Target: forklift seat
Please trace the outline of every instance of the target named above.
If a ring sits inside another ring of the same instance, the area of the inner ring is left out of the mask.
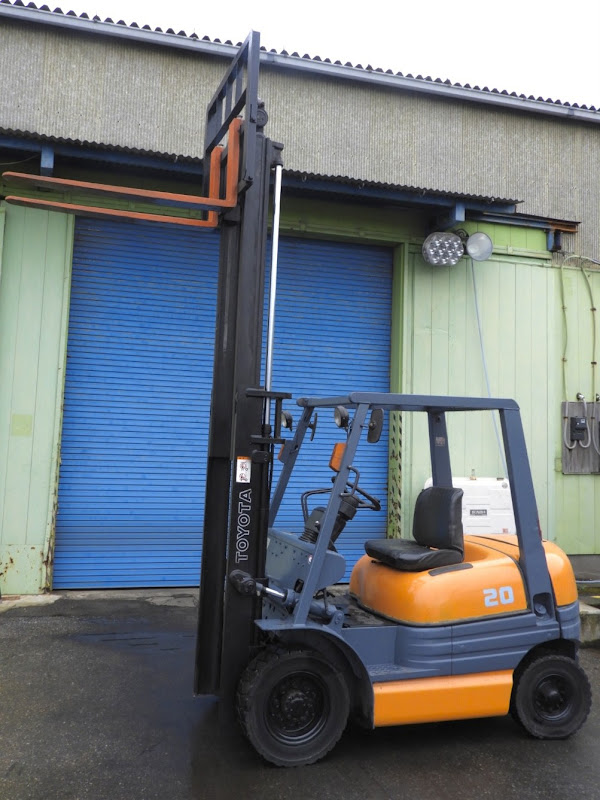
[[[413,540],[399,539],[370,540],[365,543],[365,552],[374,559],[392,568],[403,571],[424,571],[433,568],[462,563],[464,555],[464,547],[462,517],[462,489],[433,486],[422,491],[416,501],[413,522]]]

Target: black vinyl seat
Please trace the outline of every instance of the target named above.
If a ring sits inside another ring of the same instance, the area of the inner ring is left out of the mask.
[[[413,522],[413,533],[414,541],[403,539],[368,540],[365,544],[365,550],[368,555],[386,565],[401,571],[424,571],[433,568],[462,563],[464,555],[464,545],[462,519],[462,489],[433,486],[422,491],[416,501]]]

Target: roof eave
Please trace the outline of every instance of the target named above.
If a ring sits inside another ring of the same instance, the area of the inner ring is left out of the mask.
[[[600,112],[513,95],[470,88],[425,79],[413,78],[374,70],[364,69],[321,61],[308,60],[301,57],[267,52],[262,52],[261,61],[276,67],[317,74],[331,78],[364,82],[392,89],[427,95],[450,100],[488,105],[514,110],[551,116],[556,118],[575,119],[580,121],[600,123]]]
[[[538,114],[555,118],[585,122],[600,123],[600,112],[557,102],[546,101],[495,91],[487,91],[448,83],[358,67],[270,51],[262,51],[261,62],[272,67],[341,80],[372,84],[394,90],[400,90],[453,101],[481,104],[509,110]],[[48,25],[74,31],[124,39],[141,43],[190,51],[219,57],[232,58],[239,49],[236,45],[189,37],[185,34],[163,32],[131,25],[103,21],[98,18],[87,19],[73,15],[14,5],[0,1],[0,16],[30,23]]]
[[[10,5],[0,2],[0,17],[7,17],[24,22],[47,25],[84,33],[89,33],[157,45],[230,58],[240,49],[236,45],[220,43],[198,38],[192,38],[182,34],[170,33],[120,23],[102,21],[98,18],[87,19],[74,15],[57,13],[34,8]]]

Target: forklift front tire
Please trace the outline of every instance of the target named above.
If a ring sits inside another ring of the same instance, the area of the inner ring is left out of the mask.
[[[301,766],[314,763],[326,755],[336,744],[345,728],[349,712],[350,702],[348,687],[343,672],[318,652],[307,649],[290,649],[279,647],[270,647],[261,652],[244,671],[238,688],[237,703],[238,716],[245,734],[257,752],[270,762],[278,766]]]
[[[556,655],[547,655],[535,659],[525,667],[516,680],[513,690],[511,709],[514,717],[531,736],[541,739],[564,739],[575,733],[582,725],[589,713],[591,706],[591,689],[586,674],[576,661],[568,657]]]

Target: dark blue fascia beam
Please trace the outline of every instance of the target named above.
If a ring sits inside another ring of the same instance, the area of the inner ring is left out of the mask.
[[[511,202],[479,199],[461,198],[435,194],[427,191],[399,189],[367,185],[339,183],[322,178],[310,178],[304,179],[297,176],[289,176],[284,173],[283,180],[284,187],[310,191],[387,201],[395,203],[406,204],[419,208],[442,209],[448,209],[448,219],[462,217],[460,221],[464,221],[464,214],[469,210],[469,218],[472,219],[472,212],[486,212],[495,214],[510,215],[516,213],[517,201]]]
[[[161,170],[188,176],[201,178],[203,173],[201,162],[192,162],[171,160],[157,156],[99,149],[82,145],[41,141],[0,134],[0,148],[30,153],[39,154],[41,158],[45,148],[51,148],[55,157],[59,156],[87,161],[97,161],[116,166]]]
[[[503,224],[510,224],[524,227],[537,228],[546,230],[557,229],[569,233],[575,233],[581,221],[564,220],[560,220],[525,214],[519,214],[515,216],[510,216],[499,212],[491,211],[487,213],[476,212],[469,215],[469,220],[484,222],[491,222]]]
[[[470,220],[477,221],[502,224],[539,229],[546,232],[547,248],[549,252],[561,252],[563,244],[562,233],[576,233],[580,224],[579,221],[548,219],[525,214],[520,214],[516,216],[511,216],[500,214],[496,215],[494,212],[486,214],[478,213],[468,215]]]
[[[463,215],[467,209],[471,219],[473,212],[492,212],[496,214],[514,214],[516,210],[516,203],[490,202],[469,199],[459,201],[455,198],[422,191],[413,191],[382,187],[338,183],[321,178],[304,179],[284,174],[282,183],[285,188],[356,198],[376,200],[399,204],[405,204],[418,208],[449,209],[449,216],[456,216],[458,208]],[[55,156],[59,156],[77,159],[84,161],[99,161],[109,165],[153,169],[172,172],[191,177],[203,177],[202,163],[178,162],[158,157],[120,151],[109,151],[82,145],[59,143],[50,143]],[[44,147],[48,147],[48,142],[22,138],[16,136],[0,135],[0,148],[17,150],[41,155]]]
[[[459,199],[426,191],[398,189],[392,187],[339,183],[322,178],[304,178],[284,173],[283,180],[284,188],[356,199],[373,200],[405,205],[421,210],[429,209],[433,211],[446,210],[443,220],[450,227],[465,221],[467,214],[470,220],[522,225],[550,230],[553,223],[539,218],[523,216],[515,217],[517,202],[479,200],[474,198]],[[88,146],[23,138],[13,135],[0,135],[0,148],[39,155],[40,161],[45,151],[47,166],[52,167],[51,154],[91,162],[102,162],[110,166],[151,169],[179,174],[183,176],[202,179],[202,162],[175,161],[157,156],[99,149]]]

